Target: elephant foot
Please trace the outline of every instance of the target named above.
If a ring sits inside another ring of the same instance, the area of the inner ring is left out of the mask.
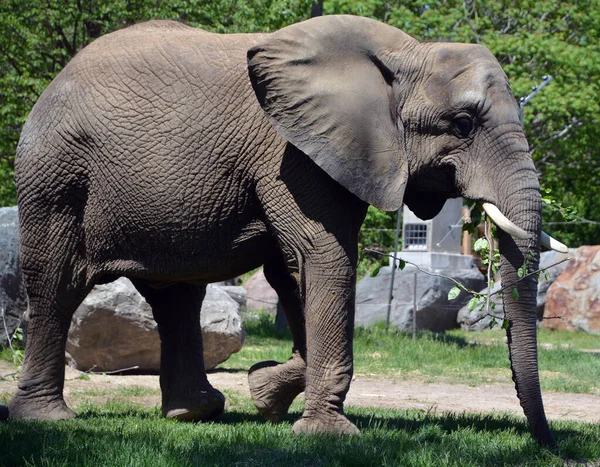
[[[162,410],[163,416],[168,419],[176,419],[182,421],[198,422],[211,420],[217,417],[223,412],[225,404],[225,397],[221,392],[211,387],[205,390],[199,391],[192,399],[188,398],[178,398],[172,397],[170,401],[163,405]]]
[[[8,419],[9,415],[9,411],[7,406],[2,404],[0,404],[0,421],[4,421]]]
[[[36,398],[34,403],[32,399],[20,397],[18,393],[10,402],[5,414],[12,419],[41,420],[65,420],[75,418],[75,414],[66,404],[62,398],[55,399],[48,401],[42,398]],[[4,414],[4,410],[0,407],[0,421]]]
[[[285,416],[295,397],[303,391],[305,386],[305,371],[304,362],[297,356],[285,363],[280,363],[273,361],[265,361],[252,366],[249,371],[248,378],[251,395],[255,406],[261,415],[268,421],[275,423],[281,421]]]
[[[358,435],[360,432],[358,428],[343,415],[336,412],[324,414],[325,415],[303,416],[294,425],[292,430],[295,435],[303,435],[326,434],[338,436],[347,435]]]

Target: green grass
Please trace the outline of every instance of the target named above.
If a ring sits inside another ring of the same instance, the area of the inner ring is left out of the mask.
[[[453,415],[438,415],[417,410],[402,411],[352,408],[348,410],[348,417],[363,431],[359,437],[296,437],[291,434],[291,424],[300,415],[301,405],[296,403],[285,421],[276,425],[265,423],[256,413],[249,399],[228,394],[228,411],[216,422],[195,425],[162,419],[157,408],[149,409],[120,401],[110,401],[101,406],[89,403],[79,406],[76,420],[56,422],[11,421],[0,425],[0,465],[70,465],[85,466],[112,465],[159,466],[216,465],[266,466],[271,465],[302,466],[346,466],[359,465],[428,466],[535,465],[560,466],[565,458],[592,461],[600,460],[600,427],[578,423],[553,423],[552,428],[561,449],[560,457],[538,447],[531,438],[527,426],[518,418],[509,416]]]
[[[235,391],[225,391],[227,400],[226,413],[214,422],[194,425],[161,419],[159,407],[148,408],[122,398],[160,395],[158,391],[141,387],[83,391],[72,395],[80,397],[81,402],[76,408],[78,419],[58,422],[10,421],[0,424],[0,465],[154,466],[219,465],[262,466],[337,466],[368,465],[437,466],[524,465],[560,466],[567,459],[600,464],[600,425],[556,421],[550,425],[560,447],[560,456],[537,447],[523,418],[508,415],[440,414],[416,410],[393,410],[349,407],[347,411],[349,418],[362,429],[360,437],[297,437],[292,435],[291,426],[304,409],[302,400],[295,401],[285,421],[276,425],[265,423],[257,413],[250,399]],[[507,353],[502,331],[474,334],[455,331],[444,334],[420,333],[414,342],[406,333],[386,332],[380,327],[356,330],[355,346],[356,374],[383,375],[398,378],[477,383],[490,380],[510,382]],[[543,387],[558,390],[598,392],[600,357],[578,350],[596,348],[588,336],[541,332],[540,341],[553,347],[539,350]],[[284,360],[289,357],[291,346],[290,334],[276,335],[271,318],[264,315],[246,323],[247,341],[243,349],[222,366],[228,369],[246,371],[251,364],[267,359]],[[0,402],[7,402],[8,394],[0,394]],[[108,397],[101,404],[93,397]]]
[[[409,334],[393,331],[386,333],[382,326],[367,328],[356,328],[354,342],[355,374],[363,376],[383,376],[406,380],[415,379],[427,382],[463,383],[475,386],[485,383],[512,383],[507,347],[504,341],[505,331],[493,330],[480,333],[468,333],[458,330],[439,334],[428,332],[419,332],[414,342]],[[600,394],[600,355],[579,350],[600,347],[600,337],[587,334],[539,330],[540,344],[551,344],[552,348],[539,348],[539,361],[542,389],[553,391]],[[247,370],[252,364],[265,360],[286,361],[290,355],[292,344],[289,332],[280,336],[275,333],[271,317],[262,315],[257,319],[246,322],[247,340],[242,350],[227,361],[220,367],[235,370]]]
[[[566,331],[539,329],[537,334],[538,340],[538,344],[542,346],[569,348],[576,350],[600,350],[600,336],[579,331],[574,332]],[[501,343],[505,342],[506,332],[499,328],[495,328],[479,332],[473,332],[458,330],[454,330],[448,333],[454,336],[460,337],[472,343]]]
[[[1,360],[16,364],[18,361],[14,352],[12,351],[10,347],[0,347],[0,360]]]
[[[113,389],[115,388],[105,389],[95,389],[83,391],[74,391],[71,396],[90,397],[103,397],[107,396],[112,397],[125,397],[123,398],[132,397],[157,396],[161,395],[160,389],[149,388],[141,386],[132,386],[128,387]]]

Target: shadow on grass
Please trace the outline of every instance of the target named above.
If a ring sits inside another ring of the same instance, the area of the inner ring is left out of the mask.
[[[226,413],[215,422],[196,424],[168,421],[161,418],[158,410],[122,409],[113,414],[106,410],[84,410],[76,420],[59,422],[12,421],[0,425],[0,465],[20,465],[24,463],[53,465],[341,465],[561,465],[561,459],[539,448],[531,438],[526,424],[514,417],[446,414],[440,415],[411,411],[389,413],[379,410],[352,410],[348,417],[362,429],[362,436],[337,438],[332,436],[295,437],[291,433],[291,424],[301,415],[297,411],[288,415],[282,423],[274,425],[264,422],[259,415],[237,410]],[[593,449],[599,428],[555,427],[554,432],[559,443],[570,447],[569,456],[582,458],[600,454]],[[584,431],[591,441],[582,443]]]
[[[384,323],[368,327],[356,327],[354,336],[356,340],[370,341],[371,340],[387,340],[396,338],[403,339],[412,340],[412,336],[409,332],[392,329],[386,332]],[[416,334],[416,341],[422,340],[438,342],[462,348],[470,348],[480,346],[479,343],[470,342],[464,337],[441,332],[436,332],[424,330],[419,330]]]

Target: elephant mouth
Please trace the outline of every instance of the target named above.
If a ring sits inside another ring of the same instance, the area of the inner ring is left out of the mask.
[[[444,167],[434,173],[430,170],[424,170],[409,179],[404,197],[404,202],[415,215],[424,220],[431,219],[440,213],[447,199],[463,196],[455,181],[455,172],[453,167]],[[482,202],[482,207],[490,219],[501,229],[513,237],[520,239],[526,239],[529,234],[509,220],[494,204],[480,200],[473,200]],[[549,249],[562,253],[568,253],[568,247],[543,231],[541,237],[541,245]]]
[[[449,165],[445,165],[439,167],[422,169],[410,176],[407,185],[404,196],[404,202],[415,215],[424,220],[432,219],[441,211],[447,199],[460,197],[461,193],[459,188],[456,183],[455,168]]]

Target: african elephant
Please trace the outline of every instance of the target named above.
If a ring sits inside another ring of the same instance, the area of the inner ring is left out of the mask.
[[[284,415],[293,399],[305,388],[305,411],[292,430],[297,433],[354,433],[359,430],[344,416],[343,405],[353,373],[352,343],[358,232],[369,204],[385,210],[396,210],[405,202],[419,217],[430,218],[440,211],[446,199],[459,196],[482,201],[504,231],[499,231],[503,281],[512,283],[529,252],[533,252],[532,269],[537,265],[540,246],[541,206],[538,181],[507,78],[492,54],[482,46],[444,43],[421,43],[399,30],[373,20],[348,16],[327,16],[292,25],[272,34],[217,35],[169,21],[152,21],[106,35],[82,50],[48,87],[34,107],[22,131],[15,167],[20,212],[22,265],[30,301],[28,342],[19,390],[8,406],[13,418],[61,419],[75,416],[63,400],[65,340],[73,312],[93,286],[126,275],[151,305],[161,338],[162,415],[180,419],[209,420],[223,411],[224,396],[209,384],[204,370],[198,313],[207,283],[223,280],[264,264],[265,274],[283,303],[294,340],[293,357],[282,365],[267,361],[250,369],[252,399],[264,417],[275,422]],[[544,414],[538,376],[536,346],[536,280],[534,275],[517,284],[520,300],[505,296],[511,364],[518,395],[537,441],[547,446],[554,443]]]

